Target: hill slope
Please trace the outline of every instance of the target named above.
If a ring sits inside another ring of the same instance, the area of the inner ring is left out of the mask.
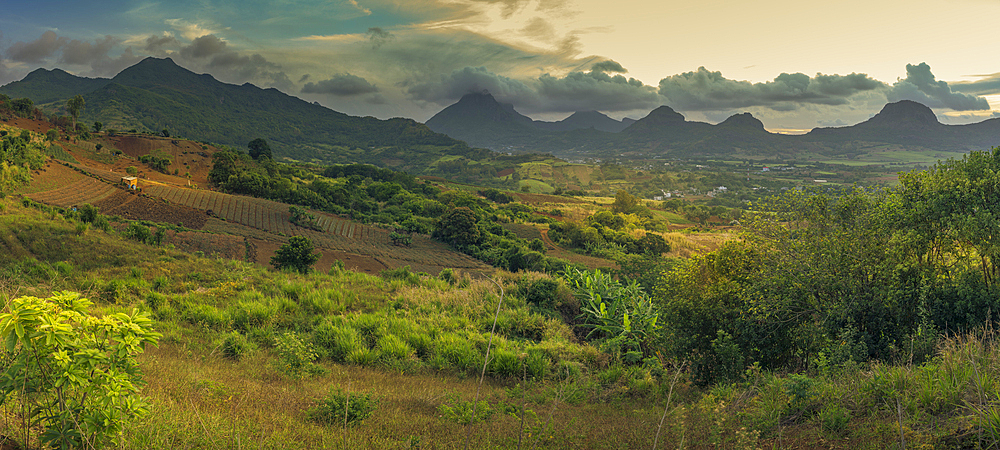
[[[111,80],[104,78],[92,78],[78,77],[59,69],[48,70],[40,68],[26,75],[22,80],[16,81],[0,87],[0,94],[4,94],[14,98],[30,98],[37,104],[51,103],[57,101],[64,101],[77,95],[86,94],[107,84]]]
[[[737,114],[716,125],[689,121],[668,106],[660,106],[638,121],[617,121],[597,112],[577,113],[561,122],[539,122],[517,113],[512,105],[501,105],[485,93],[467,95],[457,103],[446,108],[426,123],[432,129],[474,144],[496,149],[550,153],[563,158],[608,157],[694,157],[728,155],[750,155],[796,157],[826,157],[857,153],[863,149],[886,144],[894,144],[912,148],[962,152],[1000,145],[1000,119],[990,119],[976,124],[952,126],[941,124],[930,108],[910,100],[887,104],[880,113],[869,120],[852,126],[836,128],[818,128],[803,136],[788,136],[767,132],[760,121],[748,113]]]
[[[473,160],[487,159],[493,154],[485,150],[471,149],[464,143],[432,131],[422,124],[402,117],[383,121],[373,117],[353,117],[285,94],[275,89],[262,89],[250,84],[236,85],[223,83],[206,74],[196,74],[177,65],[170,59],[147,58],[109,80],[79,78],[62,71],[36,71],[24,80],[3,87],[16,95],[34,95],[38,104],[54,99],[60,101],[82,92],[86,103],[81,118],[81,122],[102,121],[108,129],[131,129],[159,132],[166,129],[170,134],[242,148],[251,140],[259,137],[269,140],[276,158],[323,163],[366,163],[419,172],[424,171],[443,156],[463,156]]]

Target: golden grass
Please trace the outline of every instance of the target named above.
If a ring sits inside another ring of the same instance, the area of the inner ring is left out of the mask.
[[[299,381],[285,378],[271,365],[272,357],[264,351],[239,363],[223,359],[216,354],[193,351],[181,345],[167,343],[150,350],[140,358],[146,384],[143,394],[151,404],[153,413],[143,422],[134,424],[126,433],[123,448],[200,448],[225,449],[316,448],[350,449],[359,448],[407,448],[418,441],[421,448],[460,448],[464,442],[468,428],[441,417],[438,408],[451,393],[468,402],[475,394],[476,382],[473,378],[459,379],[434,373],[401,375],[382,370],[330,364],[328,375]],[[657,419],[655,406],[640,400],[633,404],[576,406],[559,403],[554,410],[551,429],[541,437],[539,448],[622,448],[648,445]],[[332,386],[373,394],[381,401],[374,415],[357,426],[347,428],[322,426],[306,421],[305,410],[314,405],[314,399],[324,396]],[[488,421],[473,424],[470,448],[515,448],[520,430],[519,420],[515,416],[498,414]],[[544,385],[529,390],[527,407],[536,413],[526,426],[538,429],[552,409],[551,400],[547,400]],[[493,403],[500,400],[519,405],[520,398],[508,398],[505,383],[487,380],[481,397]],[[529,437],[527,428],[524,437],[527,449],[539,437],[537,431]]]

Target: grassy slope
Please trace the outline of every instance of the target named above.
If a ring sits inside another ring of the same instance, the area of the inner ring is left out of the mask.
[[[496,297],[489,281],[469,281],[453,286],[435,279],[387,280],[350,272],[302,276],[276,273],[239,262],[193,257],[184,253],[125,241],[97,230],[82,231],[56,213],[24,208],[9,198],[0,202],[0,297],[47,296],[54,290],[77,290],[98,302],[94,312],[101,314],[138,307],[154,312],[163,341],[140,358],[153,415],[128,429],[122,448],[415,448],[458,448],[471,427],[473,448],[514,448],[521,428],[516,416],[502,414],[468,428],[442,417],[439,406],[454,403],[451,394],[467,401],[474,397],[477,365],[415,357],[364,364],[345,364],[322,358],[325,374],[300,380],[286,375],[268,342],[285,331],[298,330],[302,336],[324,321],[355,327],[370,326],[465,337],[477,350],[484,343]],[[675,387],[660,441],[670,448],[891,448],[904,439],[908,448],[988,448],[1000,431],[995,401],[1000,384],[1000,353],[993,346],[995,334],[943,340],[937,359],[921,367],[882,365],[836,369],[817,367],[807,376],[750,372],[746,382],[698,389],[682,378]],[[604,367],[596,350],[570,342],[561,323],[535,319],[523,300],[507,295],[496,349],[540,351],[566,363],[550,366],[545,381],[528,381],[525,399],[529,410],[523,449],[540,437],[540,448],[649,448],[654,437],[669,386],[670,372],[642,375],[617,366]],[[331,387],[374,393],[382,403],[372,418],[344,432],[338,427],[324,427],[306,421],[304,411]],[[237,362],[221,357],[223,341],[242,312],[268,310],[250,336],[260,347]],[[482,395],[494,405],[504,401],[516,407],[521,403],[517,377],[489,376]],[[541,323],[545,337],[536,343],[517,338],[513,323]],[[19,436],[17,408],[0,409],[0,435]],[[514,292],[521,276],[497,273],[506,290]],[[581,375],[564,378],[558,375],[569,367],[582,368]],[[550,420],[551,428],[540,436],[538,428]]]
[[[302,276],[277,273],[236,261],[192,257],[181,252],[138,244],[95,230],[80,231],[57,213],[24,208],[8,199],[0,216],[0,292],[7,298],[24,295],[47,296],[54,290],[77,290],[96,301],[98,315],[137,307],[154,312],[157,330],[165,333],[160,345],[141,357],[153,413],[150,419],[137,424],[126,435],[126,448],[238,448],[240,442],[260,448],[298,448],[342,445],[341,432],[306,422],[304,410],[333,386],[371,392],[382,399],[375,416],[347,433],[347,448],[387,448],[415,438],[431,448],[449,448],[463,441],[467,428],[441,417],[438,409],[454,393],[467,402],[475,395],[476,356],[470,362],[415,358],[347,365],[321,360],[328,374],[299,380],[285,375],[267,341],[293,328],[306,337],[310,328],[329,320],[367,321],[377,327],[401,327],[471,343],[474,355],[487,340],[486,332],[496,300],[491,282],[468,280],[453,286],[436,279],[388,280],[350,272]],[[590,402],[639,388],[639,395],[657,399],[661,392],[654,384],[614,379],[602,387],[589,377],[571,376],[568,380],[528,381],[527,406],[537,414],[526,426],[540,427],[555,404],[553,426],[541,446],[571,441],[588,448],[617,448],[623,445],[646,445],[649,431],[631,432],[636,420],[649,424],[655,421],[654,403],[640,399],[626,409],[615,400],[610,407]],[[507,295],[499,329],[508,328],[494,343],[494,355],[517,350],[544,352],[585,373],[599,360],[597,350],[572,343],[564,324],[530,314],[523,300]],[[273,308],[256,333],[260,349],[238,362],[221,357],[222,340],[232,329],[244,305]],[[473,429],[472,448],[509,448],[515,445],[520,423],[511,416],[500,414]],[[483,399],[519,403],[521,397],[507,395],[518,379],[493,375],[484,386]],[[534,343],[515,337],[516,320],[542,324],[544,337]],[[0,434],[17,436],[15,411],[7,408]],[[518,276],[498,274],[508,290],[514,289]],[[601,430],[581,429],[577,423],[604,423]],[[549,377],[556,377],[560,366],[549,366]],[[321,292],[326,301],[313,295]]]

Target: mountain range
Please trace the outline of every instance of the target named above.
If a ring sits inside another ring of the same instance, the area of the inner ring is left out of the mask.
[[[492,151],[469,148],[465,143],[432,131],[423,124],[405,118],[383,119],[350,116],[283,93],[275,89],[262,89],[250,84],[236,85],[223,83],[207,74],[196,74],[175,64],[171,59],[147,58],[110,79],[92,79],[77,77],[60,70],[37,69],[19,81],[0,87],[0,92],[13,98],[30,97],[47,110],[61,110],[68,98],[78,94],[84,96],[85,106],[80,118],[81,123],[102,122],[107,129],[161,132],[166,129],[171,135],[242,148],[254,138],[264,138],[270,143],[276,157],[308,162],[333,163],[361,162],[420,172],[442,157],[463,156],[473,160],[491,158]]]
[[[607,157],[692,157],[738,155],[796,157],[807,155],[842,156],[863,153],[864,149],[890,144],[908,148],[955,152],[965,152],[1000,145],[1000,117],[969,125],[947,125],[940,123],[931,109],[920,103],[905,100],[885,105],[881,112],[864,122],[851,126],[815,129],[803,135],[785,135],[768,132],[760,121],[748,113],[736,114],[718,124],[687,121],[684,116],[667,106],[658,107],[640,120],[617,121],[598,112],[577,113],[560,122],[538,122],[518,113],[512,105],[499,103],[487,92],[466,94],[456,103],[446,108],[426,122],[431,129],[465,141],[471,145],[509,152],[543,152],[566,158]],[[586,117],[590,120],[584,123],[579,117]]]
[[[492,173],[500,169],[495,151],[507,153],[547,153],[566,159],[601,158],[672,158],[742,156],[799,158],[820,157],[852,157],[887,144],[898,148],[964,152],[1000,145],[1000,117],[969,125],[943,125],[930,108],[909,100],[886,104],[880,113],[857,125],[834,128],[817,128],[803,135],[790,136],[768,132],[760,121],[748,113],[734,115],[718,124],[690,121],[668,106],[660,106],[639,120],[616,120],[596,111],[581,111],[557,122],[536,121],[516,111],[514,105],[499,103],[488,91],[469,93],[422,124],[402,117],[385,120],[347,115],[272,89],[262,89],[250,84],[236,85],[221,82],[206,74],[196,74],[175,64],[171,59],[147,58],[110,79],[77,77],[59,69],[33,71],[23,79],[0,87],[0,92],[14,98],[29,97],[49,112],[64,112],[66,99],[81,94],[85,100],[81,123],[103,122],[107,129],[161,132],[241,148],[257,137],[268,139],[277,158],[320,163],[362,162],[420,173],[445,167],[453,171],[482,171]]]

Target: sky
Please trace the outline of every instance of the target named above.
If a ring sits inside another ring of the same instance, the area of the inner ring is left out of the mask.
[[[841,0],[837,2],[808,2],[785,0],[728,1],[622,0],[181,0],[161,1],[119,0],[5,0],[0,15],[0,85],[20,79],[36,68],[59,68],[83,77],[110,77],[147,57],[169,57],[184,68],[230,83],[271,87],[351,115],[412,118],[422,123],[466,93],[487,91],[524,114],[540,120],[560,120],[575,111],[597,110],[615,118],[640,118],[664,104],[693,120],[717,123],[735,113],[750,112],[771,131],[798,133],[817,127],[851,125],[868,119],[889,102],[910,99],[931,107],[944,124],[974,123],[1000,115],[1000,47],[995,43],[995,18],[1000,17],[1000,0]]]

